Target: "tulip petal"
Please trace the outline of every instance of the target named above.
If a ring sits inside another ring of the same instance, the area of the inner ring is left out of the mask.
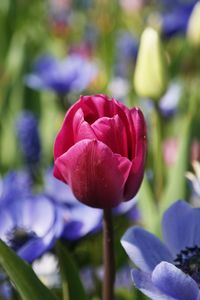
[[[67,184],[68,183],[72,189],[77,199],[90,206],[99,208],[114,207],[118,205],[123,199],[123,190],[126,179],[126,174],[122,172],[125,170],[129,170],[130,166],[129,160],[124,158],[119,159],[119,155],[114,155],[108,146],[96,140],[90,140],[86,139],[77,143],[55,161],[56,170],[58,169]],[[57,172],[54,173],[56,176]]]
[[[80,100],[76,102],[67,112],[61,128],[56,137],[54,145],[54,160],[55,160],[69,149],[74,143],[73,124],[73,119],[75,114],[80,107]]]
[[[132,164],[128,178],[125,186],[124,193],[124,197],[125,201],[127,201],[133,198],[137,193],[142,182],[144,174],[144,168],[146,152],[144,154],[144,152],[140,154],[140,156],[133,159]]]
[[[143,114],[139,108],[133,108],[131,111],[131,117],[133,121],[134,127],[135,130],[134,130],[136,137],[135,139],[136,141],[133,157],[137,157],[141,154],[146,154],[147,141],[146,140],[146,126]]]
[[[147,147],[146,136],[146,128],[144,118],[142,113],[139,109],[135,108],[134,108],[131,113],[134,124],[136,140],[136,143],[134,147],[134,151],[133,155],[134,157],[132,161],[132,167],[126,183],[125,190],[124,198],[128,200],[129,200],[134,196],[135,196],[141,184],[144,174],[144,168],[146,156]]]
[[[83,110],[84,114],[84,119],[90,124],[92,124],[97,120],[104,117],[112,118],[116,115],[118,115],[123,124],[123,125],[126,129],[127,142],[128,148],[128,157],[131,161],[132,160],[132,156],[131,155],[133,151],[132,147],[135,143],[135,139],[134,128],[132,125],[132,130],[130,130],[130,120],[132,123],[132,120],[130,116],[130,112],[128,108],[120,102],[114,99],[110,99],[105,95],[98,94],[100,95],[90,96],[82,96],[81,99],[81,106]]]
[[[83,112],[81,108],[79,108],[75,114],[74,116],[73,123],[73,127],[74,143],[75,143],[83,139],[95,139],[96,137],[94,132],[90,125],[84,120],[84,116]]]
[[[99,141],[101,141],[109,147],[115,153],[117,153],[125,157],[129,156],[128,155],[128,149],[127,140],[126,129],[123,123],[118,115],[115,115],[115,116],[111,118],[105,117],[101,118],[94,122],[91,126],[94,131],[96,136]]]

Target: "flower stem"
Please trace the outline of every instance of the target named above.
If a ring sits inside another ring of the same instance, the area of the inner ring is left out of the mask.
[[[103,242],[104,262],[104,270],[103,291],[103,300],[113,300],[114,298],[114,290],[115,270],[114,250],[113,247],[113,237],[112,218],[112,214],[111,209],[104,208],[103,233]]]

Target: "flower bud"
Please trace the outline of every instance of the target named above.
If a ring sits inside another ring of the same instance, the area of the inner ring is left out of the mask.
[[[187,31],[187,36],[190,43],[194,46],[200,46],[200,2],[197,2],[193,9],[193,10],[189,19]]]
[[[105,95],[96,95],[94,96],[82,96],[68,111],[65,117],[63,125],[56,138],[54,148],[54,173],[55,177],[69,185],[77,199],[86,205],[98,208],[110,208],[115,207],[122,202],[132,199],[136,194],[141,184],[143,178],[146,153],[146,124],[142,112],[137,108],[129,109],[121,103],[114,99],[110,99]]]
[[[165,62],[160,40],[159,35],[153,28],[148,28],[144,30],[142,35],[138,54],[135,71],[134,78],[134,83],[135,89],[138,95],[142,97],[146,97],[158,100],[165,92],[167,84],[167,80]]]

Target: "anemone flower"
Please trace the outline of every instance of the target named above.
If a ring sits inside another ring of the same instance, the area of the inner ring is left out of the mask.
[[[39,257],[53,246],[56,240],[61,234],[63,227],[63,219],[60,211],[49,198],[43,195],[32,196],[30,192],[22,187],[18,188],[17,182],[20,182],[21,177],[18,178],[17,173],[12,174],[8,174],[6,178],[3,180],[2,191],[0,197],[0,238],[4,241],[20,256],[27,261],[31,262]],[[11,185],[10,182],[11,176],[13,180]]]
[[[130,258],[139,269],[135,268],[132,271],[132,278],[135,286],[151,299],[156,300],[196,300],[200,299],[200,223],[200,208],[194,208],[184,201],[180,200],[172,205],[164,214],[162,222],[162,227],[164,242],[160,241],[157,237],[145,230],[139,227],[133,227],[127,230],[122,239],[122,245]]]
[[[90,83],[94,80],[97,74],[97,67],[95,63],[84,57],[80,55],[75,54],[71,54],[62,61],[57,60],[54,56],[44,56],[38,59],[35,65],[33,72],[25,77],[25,81],[28,86],[34,89],[39,90],[51,90],[59,94],[66,94],[73,91],[79,92],[87,88]]]

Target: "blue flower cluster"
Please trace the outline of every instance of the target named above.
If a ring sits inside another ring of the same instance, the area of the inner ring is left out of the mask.
[[[93,62],[86,58],[80,55],[76,54],[71,54],[67,57],[61,61],[52,56],[44,56],[39,58],[35,64],[33,73],[25,77],[25,81],[28,86],[32,88],[37,90],[41,90],[45,89],[47,90],[51,90],[59,94],[66,94],[73,91],[79,92],[83,90],[94,80],[97,75],[97,65]]]

